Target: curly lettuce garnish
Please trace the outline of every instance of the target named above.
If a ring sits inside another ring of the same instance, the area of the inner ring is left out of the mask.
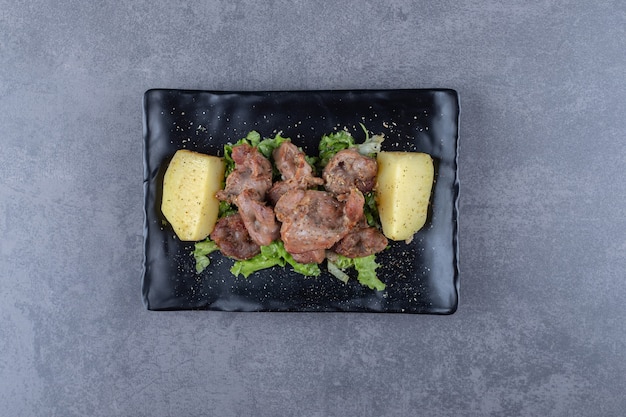
[[[370,136],[368,131],[362,123],[360,125],[366,136],[365,140],[362,144],[357,144],[353,136],[347,131],[343,130],[322,136],[318,146],[319,154],[319,164],[322,168],[326,166],[330,159],[337,153],[342,150],[355,147],[360,154],[374,157],[381,149],[381,145],[384,140],[383,134]]]
[[[287,264],[291,265],[294,271],[306,276],[319,276],[321,272],[318,265],[314,263],[304,264],[295,261],[292,256],[284,248],[283,241],[277,240],[266,246],[261,246],[261,253],[250,259],[236,261],[230,270],[233,275],[237,276],[240,274],[246,278],[251,274],[260,270],[270,268],[274,266],[278,266],[283,267]]]
[[[368,192],[364,194],[365,201],[364,210],[364,215],[368,225],[372,227],[380,228],[381,226],[379,214],[377,206],[374,192]]]
[[[360,124],[366,135],[366,139],[362,144],[358,144],[355,146],[360,154],[369,156],[373,157],[381,151],[381,145],[384,140],[384,136],[381,134],[377,135],[369,136],[369,133],[363,124]]]
[[[354,139],[349,132],[342,130],[337,132],[322,136],[318,146],[319,154],[319,164],[322,168],[325,167],[333,156],[340,151],[354,146]]]
[[[282,143],[286,141],[290,141],[290,139],[285,137],[281,136],[281,131],[272,138],[266,138],[260,141],[256,147],[258,148],[259,152],[265,156],[266,158],[270,159],[274,150],[279,147]]]
[[[215,251],[219,251],[219,248],[215,242],[207,238],[206,240],[195,243],[195,248],[192,253],[194,257],[195,261],[196,269],[196,273],[202,273],[206,267],[209,266],[210,262],[208,255]]]
[[[366,286],[371,289],[382,291],[386,288],[386,284],[379,280],[376,274],[376,270],[380,265],[376,263],[374,254],[365,257],[357,258],[349,258],[339,254],[334,254],[327,258],[328,271],[338,279],[345,283],[349,280],[349,275],[344,271],[353,268],[357,271],[357,279],[361,284]]]

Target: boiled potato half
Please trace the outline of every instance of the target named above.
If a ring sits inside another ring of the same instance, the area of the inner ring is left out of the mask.
[[[422,228],[427,220],[428,206],[434,179],[434,168],[433,161],[430,155],[424,153],[408,152],[379,152],[377,158],[378,170],[375,189],[377,206],[384,235],[389,239],[397,241],[410,240],[416,232]]]
[[[219,202],[215,195],[217,191],[221,189],[224,177],[225,165],[221,158],[186,150],[179,150],[174,155],[166,171],[164,178],[161,211],[172,226],[176,234],[181,241],[197,241],[205,239],[212,231],[217,220],[219,208]]]

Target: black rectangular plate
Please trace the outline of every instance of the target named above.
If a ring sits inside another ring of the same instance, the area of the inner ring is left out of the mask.
[[[238,92],[153,89],[145,92],[143,104],[145,221],[144,228],[144,257],[142,291],[144,305],[151,310],[179,310],[196,309],[238,311],[324,311],[450,314],[457,310],[459,288],[457,223],[459,186],[457,174],[459,99],[456,91],[448,89]],[[177,150],[182,148],[222,156],[224,143],[233,143],[254,129],[266,138],[280,132],[311,155],[317,155],[317,145],[322,135],[346,127],[360,143],[366,137],[358,123],[363,123],[372,134],[384,133],[383,150],[426,152],[435,159],[436,176],[427,223],[415,236],[411,243],[391,242],[390,248],[377,255],[379,278],[388,285],[382,293],[360,285],[354,278],[345,284],[328,274],[324,265],[320,277],[304,277],[286,268],[274,268],[258,272],[246,278],[233,276],[229,270],[233,261],[213,252],[211,265],[201,274],[196,274],[192,252],[194,243],[178,241],[171,227],[166,225],[160,209],[162,180],[166,164]]]

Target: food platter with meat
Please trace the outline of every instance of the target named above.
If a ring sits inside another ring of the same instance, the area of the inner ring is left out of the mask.
[[[451,314],[458,304],[457,177],[458,122],[459,112],[458,94],[451,89],[430,90],[381,90],[282,92],[220,92],[185,90],[149,90],[144,97],[144,178],[145,206],[143,299],[150,310],[194,309],[238,311],[349,311]],[[225,170],[207,168],[199,172],[221,177],[221,188],[207,199],[205,191],[194,192],[189,177],[172,177],[168,171],[178,153],[208,155],[226,162]],[[176,222],[181,217],[208,235],[194,233],[186,240]],[[182,207],[188,215],[175,217],[170,213]],[[184,207],[170,202],[178,198],[186,201]],[[405,156],[424,155],[429,161],[411,158]],[[201,228],[208,218],[214,217],[211,226]],[[202,194],[203,199],[189,198],[189,194]],[[369,131],[379,133],[374,142]],[[183,181],[173,188],[173,178]],[[340,144],[347,135],[350,145]],[[427,188],[417,184],[431,182]]]

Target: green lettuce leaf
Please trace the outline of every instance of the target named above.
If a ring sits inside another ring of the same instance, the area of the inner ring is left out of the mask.
[[[384,290],[386,286],[383,282],[379,280],[375,272],[379,265],[375,260],[375,255],[369,255],[369,256],[358,258],[354,258],[354,267],[358,273],[357,279],[361,284],[373,289],[380,291]]]
[[[377,153],[381,151],[382,142],[384,141],[384,137],[381,133],[380,135],[369,136],[369,132],[363,124],[360,125],[366,136],[365,142],[355,145],[355,146],[360,154],[372,157],[375,157]]]
[[[295,261],[291,255],[285,250],[283,242],[278,240],[273,242],[269,245],[261,247],[261,253],[250,259],[236,261],[230,270],[233,275],[237,276],[240,274],[246,278],[251,274],[260,270],[269,268],[275,266],[279,266],[284,267],[286,264],[290,264],[295,272],[308,276],[317,276],[322,273],[318,265],[314,263],[308,264],[303,264]]]
[[[350,276],[347,274],[334,263],[332,261],[328,260],[327,261],[327,267],[330,274],[331,274],[344,283],[348,283]]]
[[[322,168],[326,166],[330,159],[339,151],[355,146],[354,139],[350,133],[344,130],[342,130],[337,132],[322,136],[318,146],[319,154],[319,164]]]
[[[272,152],[277,148],[285,141],[290,141],[290,139],[281,136],[281,133],[277,133],[274,138],[266,138],[260,141],[256,147],[258,148],[259,152],[267,158],[271,158]]]
[[[344,130],[322,136],[318,146],[319,154],[319,164],[321,168],[325,167],[330,159],[339,151],[350,148],[355,148],[360,154],[373,157],[381,150],[381,145],[384,140],[384,135],[375,135],[370,137],[369,132],[363,124],[360,125],[364,132],[366,137],[363,143],[357,144],[353,136],[348,132]]]
[[[210,264],[210,260],[208,256],[211,253],[220,249],[215,242],[207,238],[206,240],[197,242],[195,243],[195,247],[192,253],[194,257],[195,261],[196,269],[196,273],[200,273]]]
[[[375,192],[369,192],[364,194],[365,203],[364,206],[364,215],[369,226],[380,228],[380,219],[375,198]]]
[[[330,273],[343,282],[347,282],[349,276],[344,272],[348,269],[353,268],[357,271],[357,279],[361,284],[366,286],[371,289],[375,289],[382,292],[387,286],[376,276],[376,270],[380,265],[376,263],[374,254],[365,257],[357,258],[349,258],[335,253],[332,258],[327,260],[328,270]]]

